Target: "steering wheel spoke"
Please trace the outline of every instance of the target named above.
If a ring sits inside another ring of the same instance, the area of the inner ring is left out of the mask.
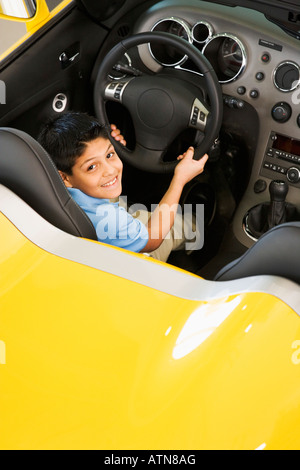
[[[133,80],[134,80],[134,77],[130,77],[117,82],[115,80],[111,80],[107,85],[104,90],[104,99],[108,101],[114,101],[122,104],[123,100],[123,95],[126,88],[129,83]]]
[[[193,103],[190,119],[189,126],[191,128],[192,128],[202,132],[200,133],[205,133],[206,128],[208,119],[210,112],[201,101],[197,98],[196,98]]]

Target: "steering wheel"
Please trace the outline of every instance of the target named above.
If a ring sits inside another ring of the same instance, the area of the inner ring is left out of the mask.
[[[204,134],[201,142],[195,149],[194,159],[199,159],[209,150],[214,141],[218,136],[222,120],[223,103],[221,88],[215,73],[209,61],[192,45],[185,40],[168,33],[156,32],[136,34],[120,42],[106,55],[99,68],[95,82],[94,95],[94,104],[96,116],[105,127],[120,158],[126,162],[142,170],[157,173],[172,172],[179,161],[164,162],[163,158],[168,148],[179,134],[190,127]],[[157,43],[174,48],[190,58],[197,67],[204,78],[204,84],[209,104],[205,101],[199,88],[182,77],[172,76],[160,72],[154,75],[148,75],[130,76],[118,81],[109,78],[109,74],[115,65],[129,49],[147,43]],[[108,101],[118,102],[125,106],[131,115],[135,131],[136,143],[134,150],[130,150],[114,140],[110,135],[111,130],[105,106]]]

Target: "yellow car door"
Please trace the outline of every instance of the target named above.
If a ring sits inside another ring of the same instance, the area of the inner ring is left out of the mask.
[[[0,0],[0,62],[12,52],[25,42],[37,31],[74,0]]]

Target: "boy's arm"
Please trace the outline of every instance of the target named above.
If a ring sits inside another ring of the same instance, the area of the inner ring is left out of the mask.
[[[149,252],[153,251],[159,247],[171,229],[174,223],[180,198],[185,184],[192,180],[196,176],[202,173],[208,157],[206,154],[198,161],[193,159],[194,150],[191,146],[188,151],[178,157],[180,161],[175,170],[173,178],[167,191],[156,209],[149,220],[147,228],[149,235],[149,239],[143,251],[144,252]]]

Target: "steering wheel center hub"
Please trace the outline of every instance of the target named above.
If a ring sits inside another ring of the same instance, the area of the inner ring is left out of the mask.
[[[172,100],[168,93],[162,90],[158,89],[151,89],[144,92],[140,97],[138,101],[137,106],[138,114],[139,118],[143,124],[151,128],[156,129],[160,129],[166,126],[171,122],[174,115],[174,105]]]

